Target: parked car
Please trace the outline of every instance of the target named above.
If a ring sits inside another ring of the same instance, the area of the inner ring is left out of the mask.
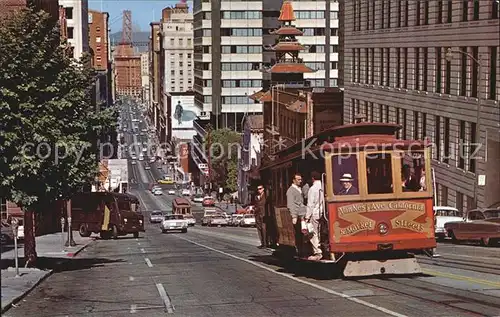
[[[184,215],[184,220],[185,218],[188,222],[188,225],[191,226],[195,226],[196,222],[196,221],[195,217],[191,214],[188,214]]]
[[[210,207],[215,206],[215,201],[211,196],[207,196],[203,198],[202,205],[204,207]]]
[[[163,213],[160,211],[152,211],[150,217],[150,223],[159,223],[163,221],[164,217]]]
[[[202,226],[207,226],[210,224],[211,220],[214,216],[218,215],[217,210],[214,208],[206,208],[204,212],[204,215],[202,219]]]
[[[231,218],[230,226],[239,226],[241,221],[243,220],[243,215],[241,214],[233,214]]]
[[[449,222],[444,225],[448,235],[455,242],[468,240],[471,241],[480,241],[481,244],[485,246],[491,246],[500,242],[500,209],[492,209],[487,208],[483,209],[475,209],[468,211],[465,217],[461,221]]]
[[[177,214],[175,215],[169,215],[165,216],[160,227],[163,233],[174,230],[179,230],[185,234],[188,230],[188,221],[183,217],[185,216]]]
[[[240,222],[240,226],[245,227],[250,227],[255,226],[255,216],[252,214],[245,214],[247,215],[243,215],[243,219]]]
[[[435,235],[436,239],[441,240],[447,238],[447,233],[445,229],[445,224],[449,222],[460,221],[464,220],[461,213],[457,208],[445,206],[434,206],[434,213],[436,221],[435,228]]]

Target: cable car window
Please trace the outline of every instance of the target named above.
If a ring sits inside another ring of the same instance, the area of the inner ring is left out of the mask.
[[[425,168],[425,164],[424,153],[421,151],[416,151],[414,152],[406,153],[402,156],[401,160],[402,160],[401,164],[402,168],[401,173],[402,186],[403,192],[410,192],[427,191],[427,177],[429,177],[428,173]]]
[[[394,192],[392,177],[392,160],[391,154],[387,153],[371,153],[366,155],[366,172],[367,178],[368,194],[389,194]]]
[[[333,182],[335,195],[359,195],[359,190],[358,169],[358,160],[356,154],[345,154],[341,155],[333,156],[332,160]]]

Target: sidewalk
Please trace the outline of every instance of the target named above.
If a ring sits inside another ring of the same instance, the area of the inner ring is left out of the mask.
[[[21,243],[18,249],[19,259],[19,272],[20,276],[16,277],[14,260],[15,252],[12,246],[2,246],[1,261],[1,312],[2,314],[19,301],[53,272],[54,267],[62,264],[75,256],[92,242],[95,238],[82,238],[77,231],[73,231],[73,235],[76,246],[72,247],[63,247],[61,233],[52,234],[36,237],[36,248],[39,261],[38,266],[43,268],[24,268],[24,259],[23,261],[24,251]],[[50,263],[52,265],[45,265]]]

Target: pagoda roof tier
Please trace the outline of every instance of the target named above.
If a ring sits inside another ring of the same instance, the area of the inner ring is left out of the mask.
[[[267,91],[261,90],[249,96],[250,99],[255,100],[261,102],[266,102],[271,101],[271,95],[270,91]]]
[[[281,26],[280,28],[273,31],[271,31],[268,33],[275,35],[287,35],[302,36],[303,34],[303,32],[295,27],[290,25],[283,25],[285,26]]]
[[[294,14],[294,10],[291,1],[285,0],[283,3],[280,11],[280,15],[278,19],[280,21],[295,21],[296,19]]]
[[[305,50],[304,46],[298,42],[293,42],[281,41],[283,42],[279,42],[273,46],[269,45],[264,46],[267,50],[278,51],[298,51]]]
[[[270,73],[311,73],[315,72],[314,70],[306,66],[305,64],[295,63],[289,62],[291,63],[278,63],[272,66],[268,71]]]

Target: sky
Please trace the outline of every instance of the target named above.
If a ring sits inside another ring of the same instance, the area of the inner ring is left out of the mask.
[[[122,25],[122,14],[123,10],[132,10],[132,16],[133,30],[149,31],[149,24],[154,21],[159,21],[161,17],[161,12],[163,8],[175,5],[180,0],[175,0],[171,1],[167,0],[88,0],[88,5],[90,9],[106,12],[110,15],[109,19],[110,23],[111,33],[121,31]],[[192,1],[187,1],[190,8],[192,8]]]

